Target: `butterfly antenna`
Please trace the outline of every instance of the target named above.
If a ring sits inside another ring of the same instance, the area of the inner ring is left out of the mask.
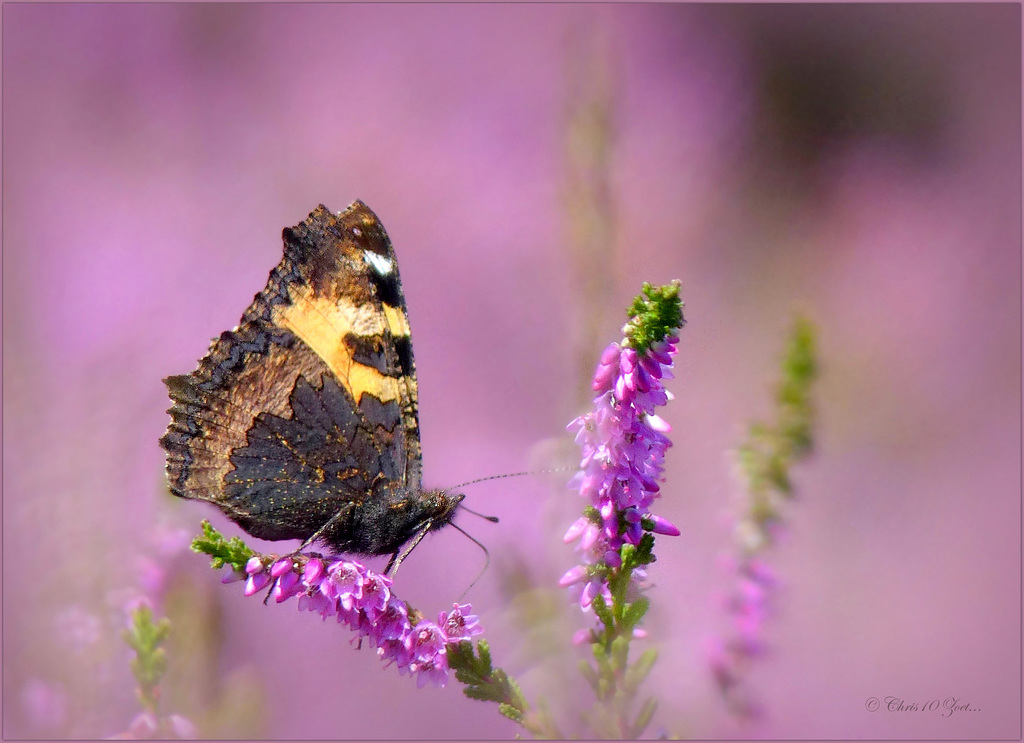
[[[482,549],[485,554],[485,565],[462,594],[461,594],[457,602],[461,602],[465,596],[477,581],[485,573],[489,566],[490,558],[489,552],[484,545],[454,523],[449,523],[452,526]]]
[[[536,474],[543,474],[563,471],[574,470],[579,468],[571,465],[543,470],[527,471],[490,476],[469,481],[453,487],[450,490],[460,489],[466,486],[492,480],[520,476]]]
[[[499,523],[499,518],[495,516],[489,516],[482,514],[460,504],[459,506],[461,509],[486,520],[492,523]]]

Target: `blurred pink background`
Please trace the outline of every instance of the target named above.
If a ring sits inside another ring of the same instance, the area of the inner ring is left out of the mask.
[[[675,426],[659,512],[682,527],[682,537],[659,539],[648,631],[662,654],[647,687],[662,700],[649,733],[691,737],[1018,738],[1020,734],[1021,383],[1021,22],[1019,5],[710,6],[706,5],[5,5],[3,9],[4,737],[96,737],[122,732],[137,710],[121,628],[125,602],[148,593],[176,623],[165,700],[210,735],[286,738],[509,738],[519,730],[492,706],[464,698],[459,684],[423,689],[353,646],[343,628],[241,595],[180,545],[206,517],[232,535],[239,531],[208,507],[171,498],[163,485],[164,376],[190,371],[212,337],[234,325],[281,255],[280,233],[322,202],[336,212],[359,197],[380,215],[398,252],[415,337],[427,485],[436,487],[565,461],[566,423],[581,411],[588,370],[622,325],[624,307],[643,281],[682,280],[687,320],[667,420]],[[817,454],[798,469],[787,538],[770,556],[785,583],[766,631],[774,652],[750,676],[769,716],[750,728],[727,716],[704,665],[704,642],[727,621],[714,599],[728,585],[715,560],[728,543],[727,509],[735,490],[727,455],[752,417],[766,417],[786,329],[798,308],[818,323],[821,353]],[[551,653],[585,622],[552,585],[575,558],[560,538],[582,503],[556,479],[533,475],[469,487],[467,504],[502,518],[498,526],[464,516],[459,523],[491,550],[492,566],[468,593],[495,654],[533,702],[546,695],[566,732],[580,732],[574,712],[585,695],[571,655]],[[580,91],[595,88],[611,116],[605,186],[611,230],[604,253],[573,237],[566,214],[581,193],[567,176],[575,155],[567,130],[581,116]],[[424,542],[400,570],[395,591],[431,617],[458,599],[484,563],[481,551],[452,529]],[[865,700],[892,695],[919,702],[956,696],[979,710],[954,714],[869,712]]]

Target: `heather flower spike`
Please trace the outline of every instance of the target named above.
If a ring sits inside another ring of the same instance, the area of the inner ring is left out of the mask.
[[[297,596],[297,609],[317,613],[324,620],[332,618],[355,633],[353,640],[365,641],[376,650],[385,667],[395,666],[401,675],[416,675],[418,687],[431,684],[445,687],[451,670],[465,687],[463,692],[471,698],[498,702],[500,712],[539,738],[564,738],[544,710],[532,711],[517,684],[502,669],[493,667],[487,642],[481,639],[474,644],[473,639],[484,631],[469,604],[453,604],[452,610],[439,612],[436,624],[426,620],[392,592],[392,580],[344,557],[296,554],[283,557],[257,554],[236,537],[227,540],[206,521],[202,522],[203,535],[193,540],[192,550],[212,556],[212,567],[225,571],[223,583],[245,580],[245,595],[253,595],[272,585],[271,593],[280,603]]]
[[[211,555],[214,568],[230,566],[235,574],[246,577],[245,595],[253,595],[272,583],[271,595],[279,604],[298,596],[297,609],[317,613],[324,619],[333,618],[353,631],[359,640],[366,639],[386,665],[396,664],[400,674],[416,674],[419,687],[429,683],[445,687],[448,677],[447,653],[451,646],[482,632],[477,616],[471,614],[471,605],[454,604],[451,612],[441,612],[436,623],[417,619],[417,615],[391,592],[392,580],[344,557],[294,554],[283,557],[256,554],[237,538],[225,540],[208,522],[203,521],[203,536],[193,540],[193,550]]]
[[[569,483],[587,500],[582,517],[569,527],[564,541],[578,543],[581,562],[563,575],[558,584],[578,592],[580,608],[596,617],[597,626],[576,636],[573,641],[591,643],[597,667],[585,666],[585,675],[599,698],[588,720],[598,734],[609,737],[639,737],[653,714],[655,702],[649,699],[634,717],[630,708],[639,684],[653,666],[656,651],[647,651],[632,665],[628,664],[629,641],[644,634],[639,625],[649,605],[642,593],[647,585],[646,566],[653,562],[654,534],[677,536],[681,531],[666,519],[650,512],[658,497],[670,426],[654,412],[671,398],[662,381],[672,378],[671,365],[684,321],[678,281],[658,288],[646,283],[630,307],[622,341],[604,349],[591,383],[596,396],[593,409],[568,425],[581,449],[581,468]]]
[[[167,661],[163,645],[170,632],[170,622],[165,618],[155,622],[152,610],[145,601],[141,601],[131,610],[129,628],[122,633],[125,641],[136,653],[131,665],[132,671],[138,685],[136,692],[144,711],[136,716],[125,731],[111,737],[118,739],[192,739],[197,737],[197,731],[190,721],[179,715],[172,714],[164,716],[159,714],[160,692],[159,684],[166,670]]]
[[[755,423],[750,426],[748,436],[735,452],[737,475],[743,486],[733,532],[733,551],[723,561],[733,585],[723,604],[732,625],[727,637],[714,638],[710,643],[709,665],[714,680],[730,711],[742,720],[758,717],[761,711],[744,681],[746,670],[765,650],[762,627],[769,614],[778,579],[764,557],[783,528],[781,504],[793,496],[789,468],[809,454],[812,447],[813,406],[810,395],[817,372],[814,328],[806,319],[798,318],[794,323],[782,365],[782,380],[776,389],[777,421],[773,424]]]

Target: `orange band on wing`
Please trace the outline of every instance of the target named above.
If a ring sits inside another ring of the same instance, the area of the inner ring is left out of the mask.
[[[365,392],[384,402],[399,400],[399,379],[383,375],[374,368],[355,361],[344,340],[347,335],[369,336],[382,335],[387,329],[394,335],[408,334],[409,325],[403,311],[385,306],[385,318],[369,304],[359,307],[344,298],[334,300],[314,295],[309,286],[293,286],[291,293],[292,304],[274,307],[274,321],[297,336],[320,357],[358,404]]]

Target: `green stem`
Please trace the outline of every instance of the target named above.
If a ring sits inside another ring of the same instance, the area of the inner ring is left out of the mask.
[[[475,647],[469,640],[451,644],[446,648],[449,667],[455,671],[456,678],[465,685],[464,692],[468,698],[498,703],[501,714],[519,724],[534,737],[540,739],[557,739],[564,738],[545,706],[533,711],[526,700],[519,685],[503,670],[492,666],[488,643],[481,639]]]

